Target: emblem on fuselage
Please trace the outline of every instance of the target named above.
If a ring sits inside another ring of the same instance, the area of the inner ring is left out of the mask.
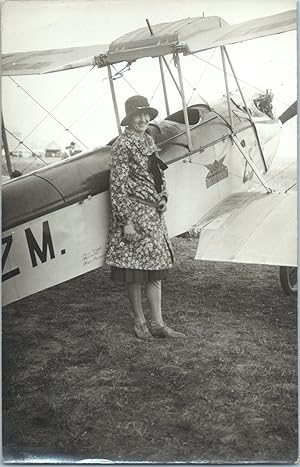
[[[223,164],[224,158],[225,160],[226,155],[219,160],[216,160],[211,164],[204,165],[209,171],[206,178],[206,187],[208,188],[213,185],[219,182],[225,178],[228,177],[228,167]]]

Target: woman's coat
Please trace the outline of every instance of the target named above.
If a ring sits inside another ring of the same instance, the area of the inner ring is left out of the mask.
[[[112,210],[107,248],[106,263],[115,267],[146,270],[157,270],[171,268],[173,261],[173,255],[163,214],[158,213],[157,206],[163,196],[167,199],[167,194],[163,172],[159,168],[163,183],[161,194],[156,191],[154,177],[149,169],[149,157],[158,150],[152,137],[145,132],[143,141],[132,130],[126,129],[122,135],[117,139],[112,148],[110,174],[110,194]],[[130,241],[124,240],[124,226],[130,222],[134,225],[137,235],[135,239]],[[141,204],[136,198],[141,200],[150,204]]]

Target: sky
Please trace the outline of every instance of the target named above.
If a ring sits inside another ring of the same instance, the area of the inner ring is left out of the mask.
[[[2,5],[2,53],[16,52],[108,43],[132,30],[145,26],[146,17],[152,24],[194,16],[220,16],[231,24],[296,8],[295,0],[254,0],[245,2],[240,0],[126,0],[34,0],[3,0]],[[2,79],[2,108],[6,127],[20,136],[32,148],[44,147],[53,141],[63,148],[73,140],[88,148],[106,144],[117,132],[106,69],[83,68],[49,75],[19,77],[12,80],[7,77]],[[275,102],[278,114],[296,99],[296,31],[229,46],[227,48],[237,75],[242,81],[243,88],[247,95],[271,88],[276,98]],[[158,108],[161,118],[165,117],[159,74],[158,60],[150,58],[136,62],[115,84],[120,117],[124,117],[124,103],[127,98],[137,93],[146,95],[153,106]],[[202,102],[202,97],[211,104],[223,95],[225,90],[222,74],[219,70],[194,57],[185,57],[182,62],[186,95],[191,103]],[[172,113],[180,109],[180,98],[171,80],[167,78]],[[217,67],[221,66],[220,52],[210,50],[198,55]],[[57,121],[53,119],[30,98],[29,94],[54,115]],[[230,91],[236,91],[236,84],[229,78]],[[10,138],[10,149],[14,149],[18,142]],[[115,68],[122,69],[122,63]]]

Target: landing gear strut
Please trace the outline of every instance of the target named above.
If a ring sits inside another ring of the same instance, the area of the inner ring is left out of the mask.
[[[295,295],[297,292],[297,267],[281,266],[280,267],[279,272],[280,282],[283,289],[287,296],[288,295]]]

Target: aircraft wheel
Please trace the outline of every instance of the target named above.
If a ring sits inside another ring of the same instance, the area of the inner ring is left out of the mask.
[[[279,272],[280,282],[283,289],[287,296],[288,295],[295,295],[297,292],[297,267],[281,266],[280,267]]]

